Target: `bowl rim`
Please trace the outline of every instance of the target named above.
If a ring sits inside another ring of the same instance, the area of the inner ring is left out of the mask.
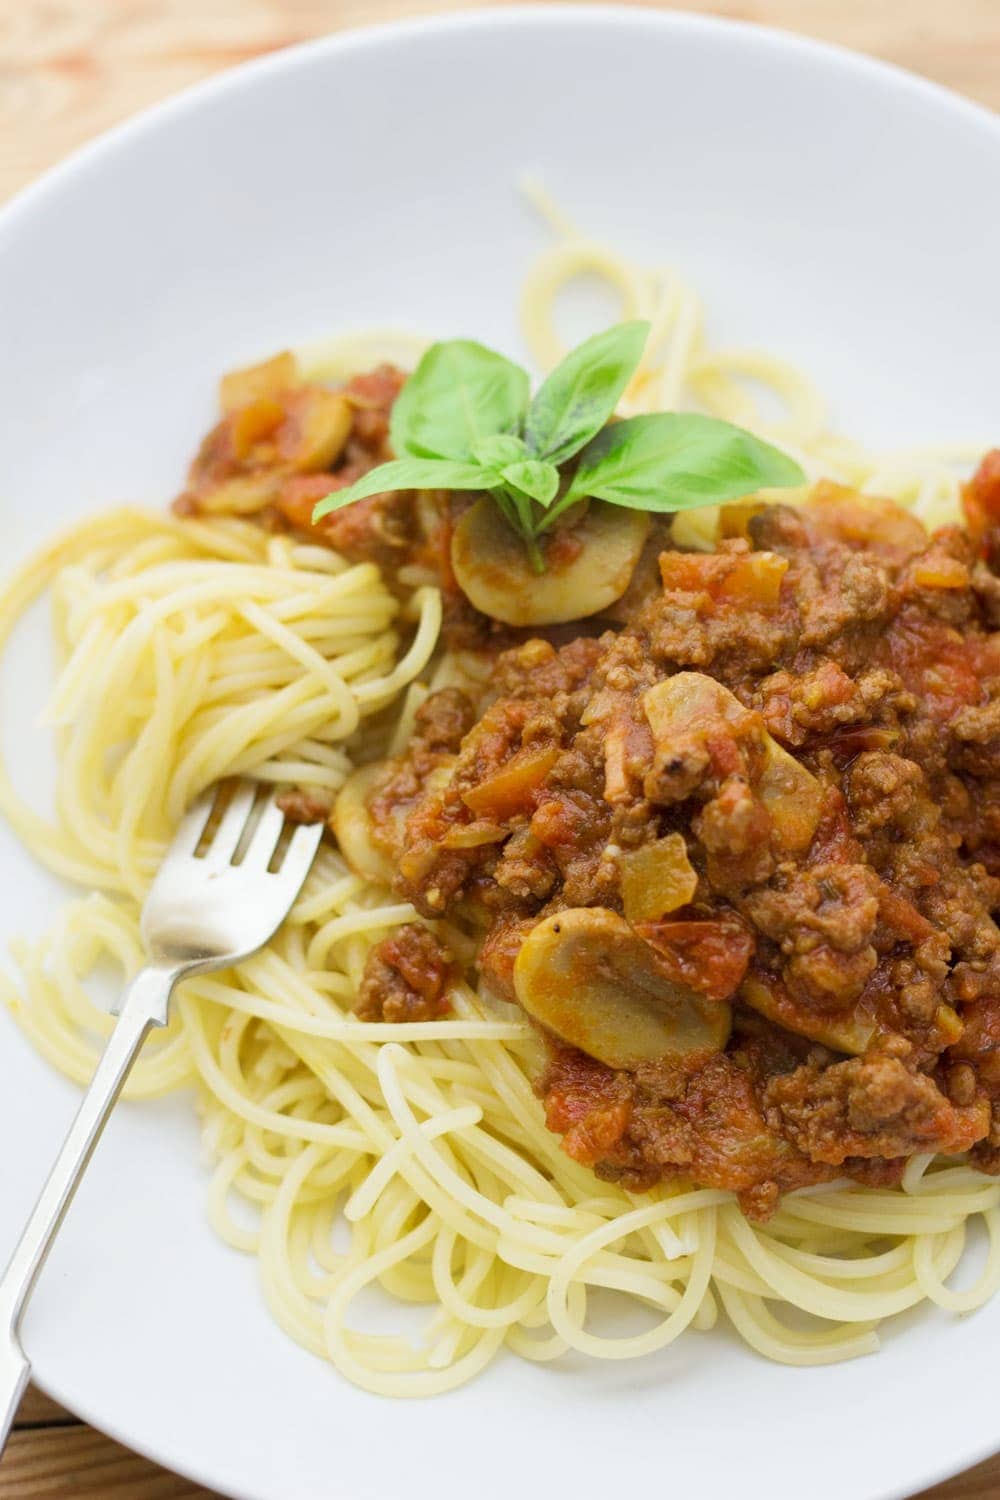
[[[373,23],[325,33],[255,56],[202,78],[129,116],[76,147],[0,205],[0,256],[21,222],[76,174],[84,173],[135,141],[219,98],[253,85],[256,79],[278,74],[324,56],[376,49],[385,42],[460,32],[552,25],[600,30],[610,26],[684,35],[713,35],[732,38],[805,60],[833,62],[841,71],[865,75],[922,103],[941,105],[1000,137],[1000,114],[947,86],[896,63],[855,50],[845,44],[812,37],[759,22],[683,10],[662,10],[635,4],[517,3],[475,7]]]
[[[628,3],[502,3],[381,21],[323,33],[257,55],[190,83],[89,138],[0,203],[0,262],[20,231],[67,183],[114,160],[116,154],[178,120],[254,85],[257,80],[290,72],[320,59],[376,50],[387,42],[509,29],[547,27],[599,31],[612,28],[684,37],[715,37],[796,60],[835,67],[841,75],[865,78],[927,107],[945,107],[953,116],[983,130],[1000,145],[1000,113],[948,86],[891,61],[856,50],[842,43],[803,35],[785,28],[711,13],[660,9]],[[69,1409],[98,1431],[189,1480],[219,1489],[219,1479],[209,1469],[181,1462],[154,1444],[137,1445],[134,1436],[73,1397]],[[960,1459],[950,1458],[920,1478],[923,1487],[938,1484],[994,1455],[1000,1444],[1000,1428],[997,1434],[965,1449]],[[33,1370],[33,1382],[45,1393],[67,1406],[59,1380]],[[881,1492],[878,1500],[906,1500],[912,1491],[894,1486]]]

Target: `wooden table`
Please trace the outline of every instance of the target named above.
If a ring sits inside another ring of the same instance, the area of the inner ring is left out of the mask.
[[[153,102],[248,57],[330,31],[392,17],[466,8],[475,0],[179,0],[0,0],[0,202],[88,138]],[[717,0],[688,0],[683,8],[767,23],[850,46],[906,66],[1000,110],[1000,0]],[[124,1450],[32,1390],[24,1402],[8,1452],[0,1464],[1,1500],[73,1500],[90,1495],[121,1500],[210,1500],[209,1493]],[[928,1493],[924,1500],[1000,1500],[999,1457]]]

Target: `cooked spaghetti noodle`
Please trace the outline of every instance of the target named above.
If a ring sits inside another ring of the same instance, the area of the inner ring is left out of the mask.
[[[789,1194],[766,1225],[745,1220],[730,1193],[673,1183],[635,1196],[571,1160],[545,1126],[531,1083],[537,1036],[515,1013],[499,1015],[462,979],[452,983],[448,1017],[405,1023],[359,1021],[351,1011],[373,942],[417,915],[382,884],[360,813],[348,864],[334,847],[325,847],[287,924],[267,949],[229,973],[185,982],[170,1025],[147,1045],[128,1090],[140,1098],[195,1083],[214,1170],[208,1196],[211,1224],[230,1245],[257,1256],[268,1305],[287,1332],[362,1387],[386,1395],[434,1395],[467,1381],[505,1348],[540,1362],[574,1351],[598,1358],[632,1358],[662,1349],[687,1329],[710,1330],[721,1313],[760,1354],[795,1365],[819,1364],[876,1350],[878,1323],[923,1301],[966,1313],[1000,1287],[1000,1185],[962,1162],[913,1157],[898,1190],[835,1182]],[[48,711],[61,755],[54,822],[29,809],[0,772],[0,808],[44,865],[92,893],[71,901],[48,937],[14,945],[22,979],[7,1000],[23,1032],[56,1067],[83,1084],[113,1022],[87,993],[86,979],[110,959],[126,978],[142,961],[138,918],[143,894],[183,807],[213,780],[240,772],[332,795],[345,782],[358,754],[402,749],[431,672],[437,685],[462,672],[462,662],[434,657],[442,606],[432,586],[416,587],[403,611],[372,564],[350,566],[329,549],[272,536],[242,519],[177,520],[123,510],[75,528],[19,572],[0,599],[0,647],[36,597],[50,595],[61,668]],[[697,406],[779,438],[808,470],[896,497],[935,523],[954,512],[961,453],[873,458],[828,433],[822,401],[803,376],[769,356],[704,349],[698,297],[677,274],[634,266],[556,219],[559,243],[534,266],[524,293],[525,336],[543,368],[560,356],[553,309],[564,284],[582,270],[603,277],[621,296],[625,315],[649,317],[653,330],[626,409]],[[396,1302],[430,1309],[419,1338],[362,1331],[353,1304],[372,1285]],[[371,356],[355,340],[309,352],[313,375],[343,376]],[[986,1224],[989,1244],[975,1285],[957,1291],[948,1286],[977,1220]],[[646,1316],[640,1332],[601,1333],[593,1323],[609,1293]],[[685,544],[711,546],[714,517],[691,511],[674,528]],[[750,388],[762,386],[786,414],[769,423]]]

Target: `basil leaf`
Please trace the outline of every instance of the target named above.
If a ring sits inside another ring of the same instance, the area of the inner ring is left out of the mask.
[[[545,507],[551,504],[558,490],[560,479],[558,469],[552,464],[544,461],[528,459],[505,465],[500,471],[501,477],[505,482]]]
[[[747,431],[723,421],[698,414],[662,413],[636,417],[605,427],[584,451],[570,486],[560,505],[588,496],[633,509],[666,512],[733,500],[764,488],[781,488],[805,484],[806,476],[793,460]]]
[[[318,502],[312,514],[313,521],[364,498],[394,490],[410,489],[478,490],[492,488],[499,480],[498,471],[478,464],[433,459],[405,458],[379,465],[349,487],[329,494]]]
[[[514,435],[497,434],[479,439],[473,444],[472,455],[475,461],[488,466],[497,467],[517,462],[529,456],[524,440]]]
[[[648,322],[636,321],[620,324],[592,337],[568,354],[544,382],[531,403],[525,423],[525,440],[534,455],[558,464],[577,452],[605,426],[640,360],[650,326]]]
[[[394,403],[390,423],[390,439],[397,454],[425,458],[470,459],[477,439],[518,429],[528,404],[530,389],[528,373],[502,356],[473,341],[456,340],[433,344],[425,353]]]

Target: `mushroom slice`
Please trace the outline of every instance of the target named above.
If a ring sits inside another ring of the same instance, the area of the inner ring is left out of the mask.
[[[825,791],[817,778],[774,739],[758,720],[756,738],[762,752],[760,769],[751,786],[771,816],[775,848],[784,855],[800,855],[809,847],[821,815]],[[750,717],[751,713],[728,688],[705,674],[687,671],[678,673],[651,687],[643,696],[643,707],[657,747],[669,746],[671,741],[714,718],[733,723]]]
[[[336,797],[330,823],[341,853],[354,873],[386,885],[391,884],[405,843],[405,824],[414,804],[409,800],[402,800],[393,807],[391,817],[376,825],[370,810],[371,800],[393,774],[393,762],[382,760],[357,768],[347,778]],[[432,795],[445,790],[451,778],[456,757],[447,755],[424,780],[424,792]]]
[[[852,1011],[842,1015],[825,1015],[808,1010],[796,1002],[780,979],[772,975],[753,973],[745,978],[739,992],[739,998],[768,1019],[800,1035],[838,1051],[854,1055],[862,1055],[876,1032],[875,1020]]]
[[[378,762],[357,769],[347,778],[336,797],[330,823],[342,855],[353,872],[366,878],[387,885],[391,883],[394,871],[392,862],[372,838],[372,820],[368,807],[369,798],[387,778],[392,768],[385,762]]]
[[[729,1005],[711,1001],[666,977],[654,951],[636,935],[620,915],[604,908],[572,908],[544,919],[527,935],[514,965],[514,983],[518,1001],[531,1016],[564,1041],[613,1068],[630,1069],[641,1063],[722,1049],[729,1035],[730,1019]]]
[[[539,575],[533,571],[522,540],[515,534],[492,499],[483,496],[466,511],[455,528],[451,552],[455,578],[471,603],[486,615],[513,626],[533,626],[568,622],[598,613],[619,599],[627,588],[640,557],[650,526],[649,515],[591,500],[577,523],[552,534],[545,549],[546,570]]]

